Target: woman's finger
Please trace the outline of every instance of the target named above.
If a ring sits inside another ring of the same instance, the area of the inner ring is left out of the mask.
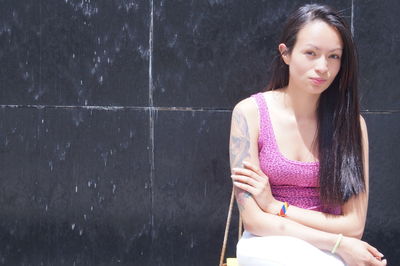
[[[374,258],[373,257],[368,265],[379,266],[384,266],[388,263],[387,262],[386,260],[382,260],[382,261],[378,259]]]
[[[248,176],[252,176],[250,175],[254,174],[254,172],[250,170],[243,168],[234,168],[232,169],[235,174],[240,174]]]
[[[250,186],[255,187],[255,188],[259,186],[259,183],[255,180],[250,177],[241,175],[231,175],[231,177],[233,180],[234,181],[239,182],[250,185]]]
[[[234,185],[235,186],[251,194],[252,195],[256,194],[255,193],[255,189],[251,186],[247,184],[239,182],[234,181],[233,183]]]
[[[259,175],[261,176],[265,176],[264,172],[258,167],[257,167],[253,164],[247,161],[243,161],[243,163],[245,167],[245,168],[249,169],[253,171]]]
[[[250,170],[242,168],[234,168],[232,169],[234,173],[234,174],[239,175],[244,175],[252,178],[256,180],[261,181],[266,178],[262,177],[260,177],[257,173],[252,170]]]
[[[243,163],[245,167],[245,169],[248,169],[254,172],[260,180],[267,179],[268,181],[268,178],[261,169],[257,167],[253,164],[250,163],[246,161],[243,162]]]
[[[368,251],[376,258],[380,258],[379,259],[383,257],[384,255],[381,253],[374,247],[368,244],[367,247]]]

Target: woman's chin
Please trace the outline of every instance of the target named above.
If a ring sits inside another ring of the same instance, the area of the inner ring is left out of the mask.
[[[328,86],[324,85],[326,86],[320,85],[310,85],[308,91],[310,92],[308,93],[315,94],[320,94],[324,92],[328,87]]]

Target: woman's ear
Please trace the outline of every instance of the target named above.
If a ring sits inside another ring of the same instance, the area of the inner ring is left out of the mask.
[[[282,43],[280,44],[279,44],[278,48],[281,55],[282,59],[285,63],[285,64],[289,65],[290,61],[290,54],[289,54],[287,46],[283,43]]]

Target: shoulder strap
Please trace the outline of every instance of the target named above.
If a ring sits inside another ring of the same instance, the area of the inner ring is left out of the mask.
[[[272,121],[271,123],[269,109],[267,105],[267,101],[262,93],[258,93],[253,96],[254,97],[258,107],[259,111],[259,145],[264,146],[264,145],[272,147],[272,148],[275,147],[275,137],[272,126]]]

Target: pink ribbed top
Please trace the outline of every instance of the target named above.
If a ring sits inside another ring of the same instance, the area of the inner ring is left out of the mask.
[[[251,96],[256,100],[259,112],[260,123],[258,143],[260,166],[261,170],[268,176],[273,196],[278,200],[287,202],[291,205],[307,209],[325,212],[325,213],[340,214],[341,210],[340,206],[333,206],[325,208],[322,207],[319,194],[319,183],[318,179],[319,173],[319,162],[303,162],[288,159],[282,155],[277,144],[274,132],[270,118],[266,99],[261,92]]]

